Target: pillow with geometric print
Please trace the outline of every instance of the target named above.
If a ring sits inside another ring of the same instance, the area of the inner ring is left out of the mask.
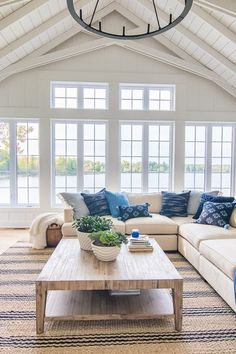
[[[205,202],[203,206],[203,209],[200,216],[199,217],[196,221],[196,223],[201,224],[215,225],[216,226],[228,228],[230,218],[233,210],[236,204],[228,202],[224,203]]]

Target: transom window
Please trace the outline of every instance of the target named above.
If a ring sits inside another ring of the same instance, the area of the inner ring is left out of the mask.
[[[171,159],[173,129],[172,123],[152,123],[147,122],[143,123],[121,123],[121,185],[121,190],[125,190],[131,192],[168,190],[171,186],[171,167],[172,163]]]
[[[11,120],[3,122],[3,121],[0,122],[0,169],[1,173],[0,190],[0,204],[8,206],[39,206],[39,126],[38,122],[32,121],[21,121]]]
[[[126,88],[128,89],[122,88],[121,91],[121,109],[124,110],[143,110],[144,91],[141,89],[132,89]]]
[[[108,84],[98,83],[83,83],[57,82],[51,82],[51,108],[74,109],[108,109]]]
[[[121,110],[138,110],[161,111],[175,111],[175,85],[144,85],[134,84],[136,85],[128,84],[120,84],[120,106]]]
[[[56,196],[56,194],[64,191],[71,192],[76,192],[85,189],[95,193],[107,184],[105,180],[106,166],[106,123],[104,122],[88,123],[75,121],[67,122],[63,121],[57,122],[54,121],[52,126],[53,130],[53,139],[52,174],[53,194],[52,196],[53,204],[59,204],[60,202]]]
[[[185,130],[185,188],[189,189],[210,190],[218,190],[227,195],[233,194],[233,189],[234,171],[235,167],[234,160],[235,142],[233,138],[234,134],[234,125],[226,124],[212,124],[187,124]]]
[[[107,93],[105,88],[83,88],[83,103],[84,109],[106,109],[106,103],[107,97],[106,99]]]

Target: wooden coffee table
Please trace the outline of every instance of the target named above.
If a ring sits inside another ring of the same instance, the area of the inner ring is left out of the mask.
[[[120,253],[115,262],[102,262],[96,259],[93,253],[81,250],[78,239],[62,239],[42,270],[36,281],[36,329],[38,334],[43,333],[45,320],[83,320],[142,319],[161,318],[165,316],[172,316],[175,320],[175,330],[180,331],[182,327],[182,302],[183,280],[173,265],[154,239],[151,241],[154,247],[154,251],[150,253],[141,252],[133,253],[129,252],[126,245],[123,245]],[[129,290],[132,289],[141,289],[141,294],[132,296],[110,296],[108,290]],[[168,290],[172,288],[172,296]]]

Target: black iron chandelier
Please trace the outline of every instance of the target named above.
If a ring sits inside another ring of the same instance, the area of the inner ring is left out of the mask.
[[[172,13],[169,14],[169,19],[168,24],[162,25],[159,17],[158,12],[157,2],[162,0],[152,0],[153,7],[153,11],[156,19],[156,24],[155,28],[149,24],[147,24],[147,28],[145,32],[138,34],[128,34],[124,25],[122,28],[120,34],[116,34],[111,32],[104,31],[102,27],[102,22],[100,21],[98,22],[98,26],[97,28],[92,25],[95,18],[96,13],[98,10],[99,0],[95,0],[95,5],[91,16],[88,22],[85,21],[83,17],[83,12],[81,8],[79,11],[79,15],[77,14],[74,3],[74,0],[67,0],[67,6],[70,13],[73,18],[83,27],[87,30],[94,33],[108,38],[125,40],[140,39],[147,37],[154,36],[162,33],[172,28],[182,21],[186,16],[190,10],[193,4],[193,0],[183,0],[183,10],[175,19]]]

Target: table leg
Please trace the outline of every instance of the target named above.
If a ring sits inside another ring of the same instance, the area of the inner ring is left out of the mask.
[[[46,303],[47,293],[45,285],[42,284],[42,282],[36,282],[36,333],[39,334],[43,333],[44,331],[44,323],[45,315]]]
[[[175,328],[177,331],[181,331],[182,329],[182,316],[183,298],[183,282],[182,280],[176,282],[173,289],[172,288],[173,296],[174,313],[175,317]]]

